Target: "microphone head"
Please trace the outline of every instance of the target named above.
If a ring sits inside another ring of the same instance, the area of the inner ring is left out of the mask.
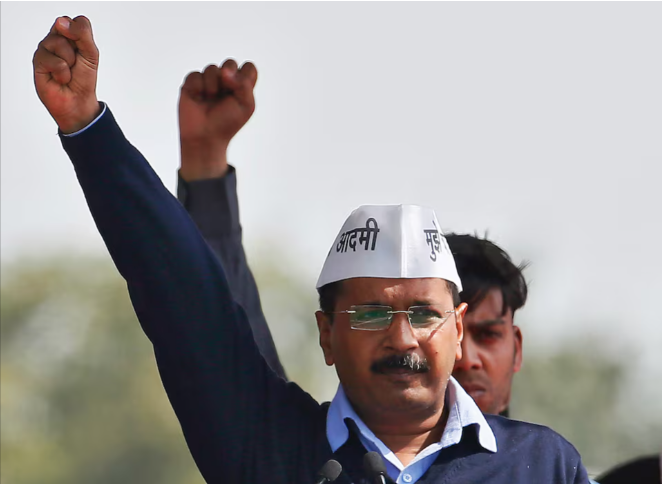
[[[387,472],[385,464],[382,457],[379,453],[373,451],[366,454],[363,459],[364,471],[368,477],[372,478],[376,476],[386,476]]]
[[[342,467],[340,463],[332,459],[327,461],[319,471],[317,477],[324,478],[329,482],[333,482],[338,478],[342,471]]]

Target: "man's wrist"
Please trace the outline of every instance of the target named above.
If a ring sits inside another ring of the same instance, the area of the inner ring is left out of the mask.
[[[228,165],[226,176],[210,179],[206,179],[188,182],[183,179],[179,172],[177,187],[177,196],[179,200],[189,213],[205,238],[210,239],[217,239],[229,236],[234,236],[241,232],[241,227],[239,223],[236,188],[236,172],[232,166]]]
[[[215,164],[207,165],[203,164],[185,163],[183,160],[179,172],[181,177],[185,182],[190,182],[224,177],[228,171],[227,161],[220,166]]]
[[[55,120],[62,134],[69,135],[76,133],[86,128],[96,120],[102,112],[105,106],[95,98],[90,103],[90,105],[79,114],[75,116],[75,119],[70,119],[64,118]]]
[[[188,182],[207,179],[220,178],[226,175],[228,171],[227,155],[225,146],[221,147],[190,146],[183,142],[181,144],[181,166],[179,172],[182,179]]]

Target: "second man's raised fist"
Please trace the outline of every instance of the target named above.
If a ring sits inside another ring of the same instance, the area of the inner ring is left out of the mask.
[[[222,176],[227,172],[226,150],[231,140],[250,118],[255,108],[253,90],[257,80],[257,71],[253,63],[247,62],[240,68],[234,60],[228,59],[220,66],[210,65],[203,71],[190,72],[181,89],[179,104],[179,121],[182,158],[180,174],[184,180],[191,181]]]

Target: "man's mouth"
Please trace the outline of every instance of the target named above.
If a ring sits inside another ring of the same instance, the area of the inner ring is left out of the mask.
[[[416,374],[421,373],[416,371],[409,368],[388,368],[381,370],[380,373],[384,374],[403,375],[412,374]]]
[[[479,384],[471,383],[466,385],[461,383],[461,385],[466,392],[475,400],[483,396],[487,391],[485,387]]]
[[[425,372],[417,371],[407,368],[389,368],[383,370],[378,373],[379,376],[389,383],[398,385],[399,386],[404,385],[408,387],[421,379],[425,374]]]

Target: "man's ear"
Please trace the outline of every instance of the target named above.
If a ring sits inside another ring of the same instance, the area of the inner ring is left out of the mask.
[[[513,325],[515,344],[515,349],[514,364],[513,371],[516,372],[520,371],[522,364],[522,357],[523,353],[522,348],[522,343],[523,337],[520,328],[517,326]]]
[[[331,341],[332,324],[331,320],[331,316],[319,310],[315,312],[319,334],[319,343],[324,355],[325,361],[328,366],[332,366],[334,363]]]
[[[463,319],[468,309],[468,305],[465,303],[461,303],[455,310],[455,317],[457,336],[456,357],[456,361],[462,360],[462,348],[461,344],[464,336],[463,327]]]

